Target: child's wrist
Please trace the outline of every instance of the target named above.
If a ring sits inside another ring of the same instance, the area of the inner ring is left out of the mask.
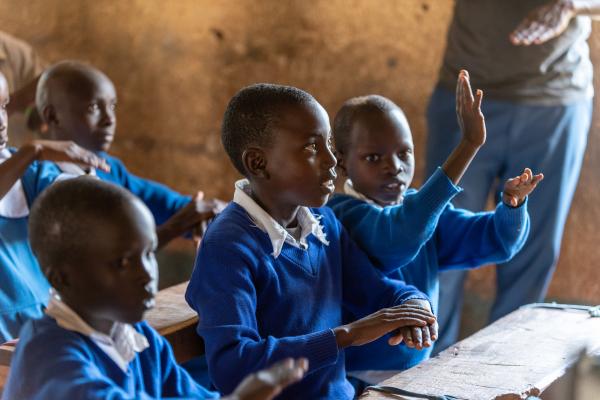
[[[350,346],[351,341],[350,338],[350,330],[348,326],[344,325],[333,329],[333,331],[338,348],[339,349],[343,349]]]
[[[473,141],[464,137],[463,137],[461,141],[461,145],[466,148],[475,152],[476,152],[482,147],[484,143],[481,143]]]

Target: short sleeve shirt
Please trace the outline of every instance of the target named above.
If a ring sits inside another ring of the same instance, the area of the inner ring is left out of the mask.
[[[456,0],[453,18],[448,33],[447,46],[440,74],[440,84],[453,90],[459,69],[468,69],[474,87],[483,89],[488,98],[544,105],[566,104],[593,96],[592,77],[592,68],[587,41],[591,31],[591,18],[582,16],[573,18],[565,31],[559,36],[541,45],[515,46],[509,40],[509,35],[528,14],[535,8],[549,3],[549,0]]]
[[[0,31],[0,72],[6,77],[11,94],[20,89],[40,75],[43,70],[43,64],[41,59],[32,48],[26,43],[4,32]]]

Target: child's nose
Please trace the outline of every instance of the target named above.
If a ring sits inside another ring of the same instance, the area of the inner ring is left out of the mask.
[[[113,125],[115,122],[115,115],[114,111],[107,107],[108,108],[103,108],[102,117],[102,121],[103,125],[108,126]]]
[[[396,175],[401,172],[402,172],[403,168],[402,160],[396,155],[394,153],[389,159],[388,163],[386,163],[387,170],[394,175]]]
[[[337,164],[337,160],[335,156],[329,147],[327,146],[325,151],[323,153],[323,159],[322,164],[324,168],[325,169],[330,170],[328,169],[333,169]]]

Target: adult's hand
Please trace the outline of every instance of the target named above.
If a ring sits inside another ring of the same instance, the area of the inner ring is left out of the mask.
[[[573,0],[555,0],[547,4],[539,7],[531,11],[528,15],[509,36],[511,42],[515,45],[528,46],[534,44],[536,45],[544,43],[562,34],[566,29],[571,19],[577,15],[575,3]]]

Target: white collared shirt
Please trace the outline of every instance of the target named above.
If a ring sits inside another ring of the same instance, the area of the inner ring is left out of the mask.
[[[29,209],[24,189],[21,181],[19,178],[11,188],[0,200],[0,216],[8,218],[21,218],[29,215]],[[0,164],[11,158],[12,154],[8,149],[4,148],[0,150]]]
[[[135,358],[136,354],[144,350],[149,347],[148,339],[134,329],[133,325],[115,322],[109,336],[94,329],[90,326],[73,310],[65,303],[61,300],[60,296],[54,289],[50,289],[50,299],[45,313],[56,320],[57,324],[64,329],[76,332],[88,337],[92,340],[125,372],[127,372],[129,363]]]
[[[302,249],[308,249],[307,237],[312,234],[325,245],[330,245],[328,241],[318,218],[306,207],[300,207],[297,213],[298,226],[300,229],[300,234],[298,239],[294,238],[290,232],[284,228],[252,199],[248,192],[249,181],[246,178],[235,182],[235,189],[233,201],[242,207],[250,216],[258,228],[267,233],[272,244],[273,250],[272,256],[277,258],[281,252],[285,242]]]
[[[96,176],[95,168],[91,167],[88,169],[84,169],[78,164],[70,162],[56,162],[56,164],[62,172],[61,177],[62,179],[66,179],[70,177],[76,177],[84,175]]]

